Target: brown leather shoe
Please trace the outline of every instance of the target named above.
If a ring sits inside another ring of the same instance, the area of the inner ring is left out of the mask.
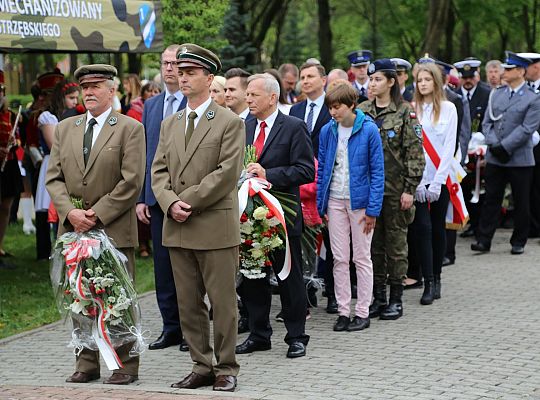
[[[91,381],[96,380],[100,378],[100,374],[98,373],[93,373],[95,374],[76,371],[76,372],[66,379],[66,382],[73,383],[87,383]]]
[[[213,390],[215,391],[219,391],[234,392],[237,385],[237,380],[236,376],[226,375],[218,375],[213,386]]]
[[[131,375],[120,373],[116,373],[115,371],[109,378],[104,380],[103,383],[105,384],[126,385],[127,385],[138,380],[138,376],[136,375]]]
[[[216,379],[214,375],[209,375],[207,376],[192,372],[182,380],[180,382],[170,385],[174,388],[189,389],[194,389],[205,386],[209,386],[213,385]]]

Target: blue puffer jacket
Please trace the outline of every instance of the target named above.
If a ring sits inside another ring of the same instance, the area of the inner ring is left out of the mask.
[[[378,129],[371,117],[365,115],[360,109],[355,110],[357,115],[353,127],[352,133],[348,143],[349,175],[349,182],[351,207],[353,210],[365,208],[367,216],[378,217],[382,207],[384,191],[384,158],[382,144]],[[327,211],[331,181],[336,157],[338,139],[337,122],[333,119],[320,130],[318,161],[317,198],[317,206],[320,216],[326,215]]]

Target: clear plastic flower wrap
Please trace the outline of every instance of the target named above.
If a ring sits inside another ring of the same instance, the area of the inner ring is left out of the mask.
[[[56,241],[51,260],[50,274],[57,306],[61,314],[71,322],[71,346],[78,355],[83,348],[100,351],[110,370],[123,366],[115,349],[129,343],[133,343],[129,356],[136,356],[144,351],[146,346],[141,331],[141,313],[133,282],[127,271],[127,258],[113,245],[112,241],[103,230],[94,230],[83,233],[67,232]]]

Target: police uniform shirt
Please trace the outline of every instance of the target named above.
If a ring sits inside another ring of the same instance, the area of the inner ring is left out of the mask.
[[[185,111],[186,125],[186,132],[187,130],[188,125],[189,121],[188,118],[189,114],[193,111],[197,114],[197,116],[194,121],[194,128],[195,130],[198,124],[198,123],[208,107],[209,107],[212,100],[210,97],[207,100],[194,110],[192,110],[187,104],[186,107]]]
[[[88,110],[87,114],[85,130],[85,133],[88,127],[89,123],[90,119],[95,119],[97,123],[93,126],[92,146],[92,148],[95,143],[102,129],[108,118],[108,117],[112,110],[112,107],[109,107],[108,109],[97,117],[92,116],[92,114]]]
[[[177,111],[184,97],[180,90],[179,90],[173,94],[174,98],[175,98],[172,103],[172,107],[173,113]],[[167,88],[165,86],[165,92],[163,110],[163,118],[165,118],[165,114],[167,110],[168,106],[168,99],[171,94],[172,93],[168,92]]]
[[[354,82],[355,89],[359,92],[357,93],[362,93],[362,87],[365,91],[363,95],[367,97],[368,92],[369,80],[370,82],[369,77],[363,85],[361,84],[356,80]]]
[[[266,124],[265,131],[264,145],[265,144],[269,136],[269,134],[274,124],[278,114],[279,110],[276,109],[271,115],[264,120]],[[260,133],[260,126],[263,121],[263,120],[261,120],[257,119],[257,124],[253,141],[253,143],[255,143]]]
[[[323,91],[323,94],[312,102],[310,99],[307,99],[306,109],[304,117],[304,121],[307,123],[308,116],[311,108],[311,104],[314,103],[315,105],[313,108],[313,115],[312,126],[308,128],[310,132],[312,131],[315,125],[323,105],[324,105],[325,94]]]

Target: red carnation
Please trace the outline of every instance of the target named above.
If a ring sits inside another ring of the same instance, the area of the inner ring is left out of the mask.
[[[244,223],[248,221],[248,217],[246,213],[242,213],[241,217],[240,218],[240,222]]]
[[[253,242],[252,240],[248,239],[247,238],[244,242],[244,244],[248,246],[252,246]]]
[[[266,260],[264,264],[264,265],[268,267],[272,266],[272,262],[270,260]]]
[[[272,212],[274,211],[269,210],[266,215],[266,219],[270,219],[274,217],[276,215]]]

